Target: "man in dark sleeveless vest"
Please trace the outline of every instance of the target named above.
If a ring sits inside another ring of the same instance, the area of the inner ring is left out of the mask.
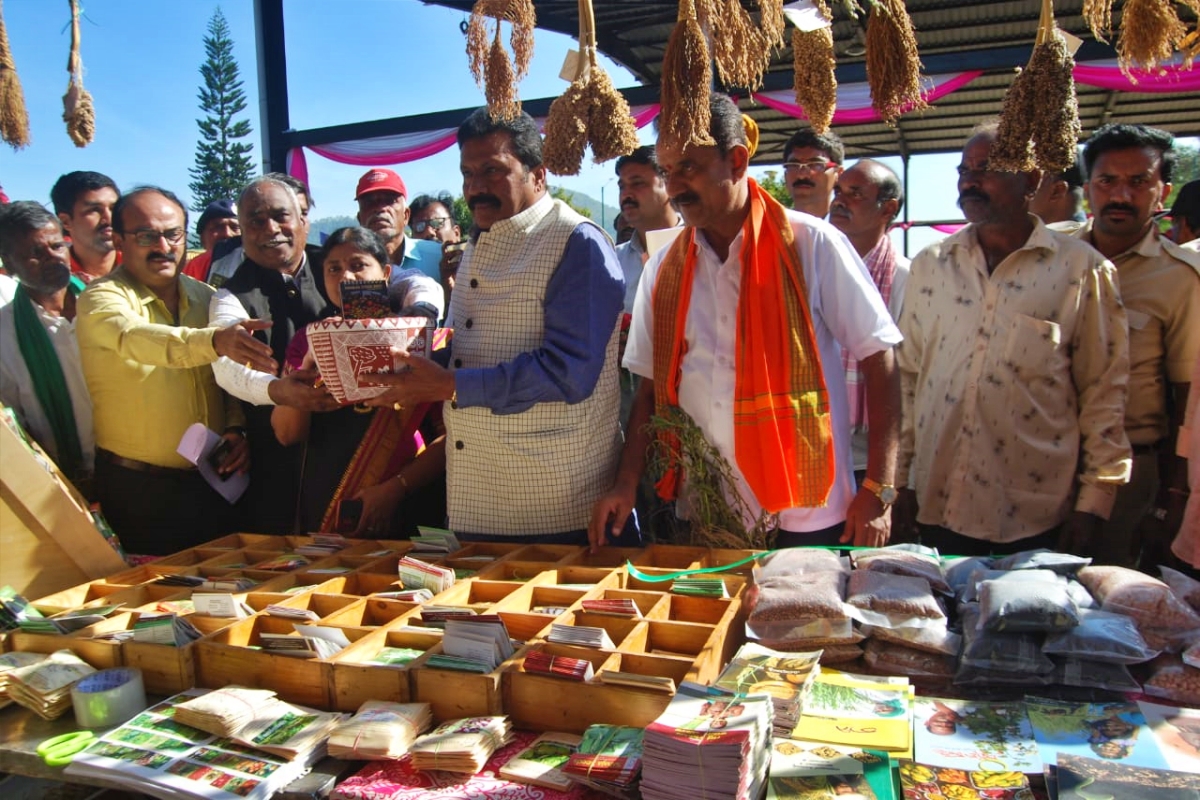
[[[210,323],[223,327],[241,319],[251,318],[272,321],[272,328],[256,333],[271,346],[276,362],[282,364],[288,343],[295,332],[333,310],[323,292],[318,247],[307,247],[308,222],[301,209],[297,193],[289,184],[266,176],[249,183],[237,201],[246,259],[213,299],[210,311]],[[271,406],[288,405],[315,411],[333,410],[337,404],[326,390],[314,387],[315,375],[299,372],[280,379],[274,374],[261,372],[222,358],[212,367],[221,387],[246,403],[248,434],[256,456],[252,465],[250,486],[244,504],[248,510],[247,529],[256,532],[281,534],[293,532],[303,449],[299,446],[284,447],[277,442],[270,424]]]

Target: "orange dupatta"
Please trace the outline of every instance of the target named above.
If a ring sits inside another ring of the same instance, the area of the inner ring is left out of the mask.
[[[810,313],[803,271],[785,209],[749,178],[749,209],[742,233],[740,285],[735,353],[734,430],[736,463],[761,506],[771,514],[798,507],[818,507],[826,504],[836,473],[829,402]],[[685,327],[697,259],[694,228],[676,238],[663,261],[651,296],[654,313],[653,341],[656,414],[662,415],[669,406],[678,406],[682,364],[687,349]],[[663,499],[674,499],[679,492],[679,442],[671,437],[665,442],[671,455],[668,471],[656,486]]]

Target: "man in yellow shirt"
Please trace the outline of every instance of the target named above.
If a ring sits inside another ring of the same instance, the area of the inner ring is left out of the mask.
[[[124,262],[107,277],[92,284],[79,298],[77,330],[84,376],[93,399],[97,448],[96,495],[106,516],[130,553],[167,554],[231,531],[236,522],[235,510],[212,489],[191,463],[175,451],[185,430],[196,421],[221,434],[232,445],[217,469],[221,475],[248,469],[250,453],[241,428],[244,420],[240,404],[218,388],[210,365],[221,355],[266,371],[275,371],[270,348],[249,333],[265,324],[253,320],[223,328],[208,327],[208,303],[215,289],[179,273],[186,256],[187,212],[176,196],[162,188],[142,187],[121,198],[113,209],[114,240]]]

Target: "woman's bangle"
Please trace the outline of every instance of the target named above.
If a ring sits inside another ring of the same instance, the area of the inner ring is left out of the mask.
[[[230,426],[225,429],[224,433],[235,433],[239,435],[244,439],[248,438],[247,437],[247,431],[245,427],[239,426]]]
[[[398,480],[405,494],[409,493],[410,487],[405,476],[401,473],[397,473],[394,477],[394,479]]]

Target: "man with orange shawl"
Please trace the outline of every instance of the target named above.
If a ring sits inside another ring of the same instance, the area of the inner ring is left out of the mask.
[[[778,546],[850,544],[876,547],[888,541],[899,418],[899,384],[892,349],[902,338],[866,269],[845,237],[825,221],[785,209],[746,174],[757,130],[748,131],[737,108],[726,95],[710,97],[712,145],[681,145],[660,139],[657,157],[667,177],[667,190],[688,225],[673,243],[649,259],[639,288],[624,366],[643,378],[630,415],[628,436],[614,489],[596,503],[589,533],[593,548],[622,527],[632,507],[650,441],[649,419],[679,409],[691,417],[706,441],[728,462],[735,492],[748,530],[763,512],[776,516]],[[843,345],[863,364],[870,418],[869,466],[863,488],[855,493],[849,437],[847,390],[840,352]],[[658,485],[660,496],[679,500],[676,513],[685,518],[690,514],[688,476],[680,474],[677,443],[668,443],[668,471]]]

